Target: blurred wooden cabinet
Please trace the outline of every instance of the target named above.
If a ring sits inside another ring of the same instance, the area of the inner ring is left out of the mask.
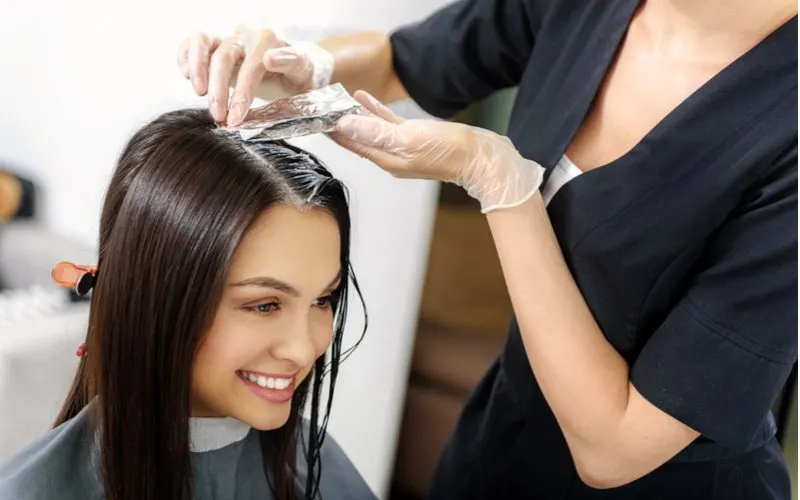
[[[486,220],[475,203],[453,186],[443,186],[432,239],[420,314],[420,324],[417,334],[394,472],[395,500],[424,498],[439,458],[471,391],[501,351],[512,309],[498,259]]]
[[[467,331],[497,339],[504,338],[511,310],[511,306],[497,255],[485,217],[476,209],[468,205],[441,203],[437,212],[420,314],[422,321],[456,330]]]

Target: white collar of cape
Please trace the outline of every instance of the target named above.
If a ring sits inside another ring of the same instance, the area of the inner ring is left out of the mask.
[[[230,417],[215,418],[195,417],[189,417],[189,434],[190,452],[199,453],[217,450],[242,440],[247,436],[252,428],[247,424],[237,419]],[[72,421],[83,421],[87,418],[90,407],[96,404],[94,400],[87,404]],[[97,459],[101,440],[99,435],[103,432],[99,428],[93,440],[93,461]]]
[[[190,448],[191,452],[196,453],[207,452],[223,448],[229,445],[242,440],[247,436],[251,429],[251,427],[237,419],[229,417],[219,418],[207,418],[191,417],[189,423],[189,432]]]

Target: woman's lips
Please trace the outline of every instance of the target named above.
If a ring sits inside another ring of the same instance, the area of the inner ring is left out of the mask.
[[[236,373],[248,389],[260,398],[272,403],[285,403],[291,401],[296,385],[296,374],[287,375],[285,374],[267,374],[241,370]]]

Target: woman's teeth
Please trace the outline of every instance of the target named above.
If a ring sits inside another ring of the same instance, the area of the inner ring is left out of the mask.
[[[283,390],[287,388],[291,385],[293,378],[283,378],[267,377],[262,375],[258,375],[250,372],[242,371],[243,376],[252,383],[259,385],[259,387],[279,390]]]

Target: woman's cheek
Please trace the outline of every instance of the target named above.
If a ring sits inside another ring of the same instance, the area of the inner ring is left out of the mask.
[[[329,348],[332,342],[333,336],[333,322],[332,318],[328,318],[325,322],[315,329],[313,342],[314,342],[317,358],[323,355]]]

